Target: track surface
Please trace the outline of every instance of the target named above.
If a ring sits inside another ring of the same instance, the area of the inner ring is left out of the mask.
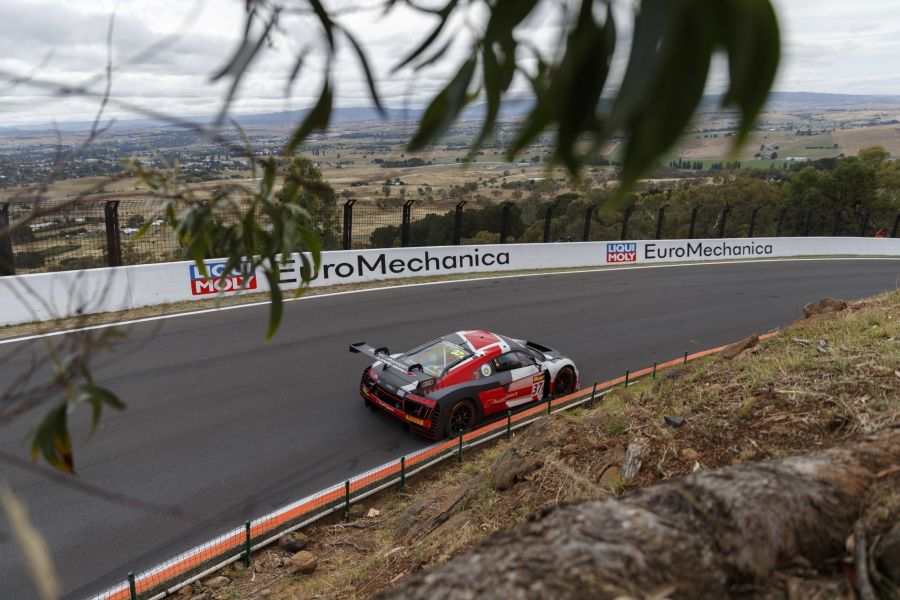
[[[727,264],[594,272],[461,282],[304,299],[286,305],[284,324],[272,343],[263,343],[268,307],[251,307],[134,325],[118,353],[98,358],[94,375],[128,402],[125,413],[106,413],[93,440],[86,444],[86,414],[76,419],[76,461],[82,481],[161,504],[177,505],[197,518],[189,521],[144,512],[98,499],[5,464],[1,476],[27,505],[34,523],[47,538],[68,598],[85,597],[123,579],[128,571],[140,571],[246,520],[428,443],[404,433],[399,422],[363,409],[356,387],[366,360],[347,352],[348,343],[366,340],[399,351],[451,330],[483,328],[537,341],[566,352],[581,366],[583,382],[614,377],[633,369],[778,327],[800,316],[800,305],[827,295],[855,299],[900,286],[900,261],[838,260]],[[4,517],[0,517],[0,598],[14,600],[36,597]],[[40,340],[0,345],[0,390],[43,349]],[[28,414],[0,429],[0,449],[27,458],[26,434],[36,415]]]

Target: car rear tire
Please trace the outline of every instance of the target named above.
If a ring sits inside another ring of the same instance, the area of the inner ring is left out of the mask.
[[[574,391],[576,383],[576,379],[574,371],[571,367],[563,367],[557,375],[553,387],[553,392],[555,396],[567,395]]]
[[[465,431],[472,428],[475,424],[477,420],[477,412],[474,403],[470,400],[466,399],[458,402],[451,407],[444,429],[445,437],[458,435],[461,431]]]

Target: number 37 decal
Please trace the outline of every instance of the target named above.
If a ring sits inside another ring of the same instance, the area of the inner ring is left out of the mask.
[[[544,387],[545,383],[545,376],[535,377],[533,381],[532,392],[532,396],[538,399],[543,396]]]

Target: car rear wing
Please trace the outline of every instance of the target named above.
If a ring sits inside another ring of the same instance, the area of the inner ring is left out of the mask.
[[[362,353],[376,360],[381,362],[386,366],[390,366],[404,373],[411,372],[412,365],[408,365],[392,357],[386,347],[376,348],[364,342],[350,344],[349,349],[351,353]]]

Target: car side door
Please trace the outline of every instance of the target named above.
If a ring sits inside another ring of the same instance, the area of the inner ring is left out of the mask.
[[[514,350],[501,355],[494,360],[494,367],[497,372],[504,375],[505,400],[507,408],[512,408],[539,398],[543,396],[543,376],[538,365],[532,356],[520,351]]]

